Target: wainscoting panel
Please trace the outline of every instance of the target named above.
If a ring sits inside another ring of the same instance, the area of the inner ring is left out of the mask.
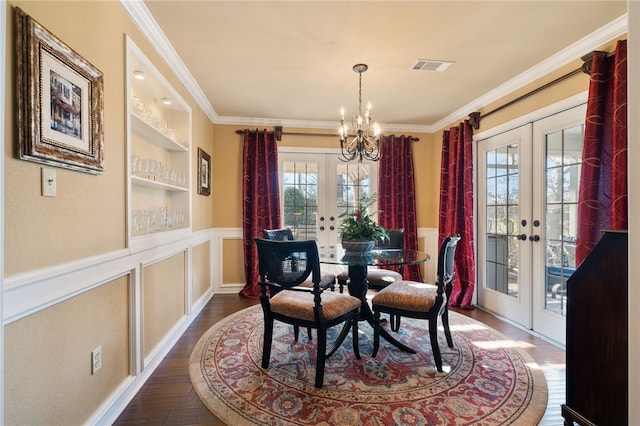
[[[56,389],[56,397],[64,401],[81,401],[82,411],[70,413],[69,424],[112,424],[213,295],[214,280],[218,256],[213,230],[208,229],[171,241],[163,241],[145,248],[125,249],[66,264],[5,278],[3,294],[3,326],[12,332],[8,339],[26,339],[23,348],[37,345],[38,340],[32,333],[22,336],[20,330],[47,330],[47,338],[59,343],[60,350],[47,351],[49,359],[56,360],[62,376],[50,375],[46,387],[37,381],[20,379],[23,393],[37,393],[38,388]],[[36,412],[32,408],[34,398],[23,398],[13,401],[5,412],[23,413],[22,424],[53,423],[62,418],[55,397],[38,398],[40,410]],[[90,325],[108,301],[101,294],[115,282],[126,282],[119,292],[121,302],[107,313],[114,321],[103,319],[97,324]],[[11,355],[5,364],[5,371],[41,370],[41,363],[19,353],[15,356]],[[91,351],[102,345],[103,365],[101,370],[92,375],[89,362]],[[86,386],[68,386],[69,375],[77,376]],[[68,318],[69,325],[50,321],[54,318]],[[75,332],[86,328],[84,323],[97,333]],[[112,335],[118,336],[117,346],[113,341]],[[82,391],[88,388],[96,390],[89,393]],[[75,301],[82,301],[79,308]],[[117,367],[117,374],[111,373]]]

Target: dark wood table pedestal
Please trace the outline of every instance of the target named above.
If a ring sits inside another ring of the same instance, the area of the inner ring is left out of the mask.
[[[321,263],[348,266],[348,273],[349,279],[347,284],[349,295],[356,297],[362,301],[360,319],[368,322],[373,329],[375,319],[366,297],[368,290],[367,271],[369,266],[395,266],[425,263],[430,256],[421,251],[396,249],[378,250],[362,254],[347,253],[339,246],[319,247]],[[398,341],[383,328],[380,328],[380,335],[383,339],[402,350],[414,354],[415,350]],[[349,327],[345,326],[336,341],[341,343],[346,337],[349,332]],[[337,345],[330,350],[329,355],[337,349]]]

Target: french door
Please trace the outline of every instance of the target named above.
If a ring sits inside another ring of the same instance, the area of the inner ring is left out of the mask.
[[[280,190],[282,225],[292,229],[296,239],[314,239],[321,245],[333,245],[337,243],[340,223],[339,217],[342,212],[353,209],[361,194],[370,194],[377,191],[377,164],[363,161],[342,162],[336,153],[301,151],[294,151],[279,149]]]
[[[575,269],[575,241],[577,229],[577,208],[586,106],[582,105],[479,142],[478,147],[478,304],[562,344],[565,342],[565,321],[567,301],[566,282]]]

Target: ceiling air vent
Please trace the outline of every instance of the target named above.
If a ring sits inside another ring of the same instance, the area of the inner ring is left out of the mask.
[[[412,67],[412,69],[417,70],[427,71],[444,72],[455,62],[451,61],[431,60],[422,59],[418,59]]]

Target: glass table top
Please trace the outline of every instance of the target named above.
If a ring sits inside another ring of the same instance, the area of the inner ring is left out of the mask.
[[[406,265],[423,263],[430,259],[429,255],[422,251],[403,249],[375,249],[366,253],[360,253],[346,252],[341,245],[333,245],[331,246],[318,246],[318,249],[321,263],[328,264],[358,266]]]

